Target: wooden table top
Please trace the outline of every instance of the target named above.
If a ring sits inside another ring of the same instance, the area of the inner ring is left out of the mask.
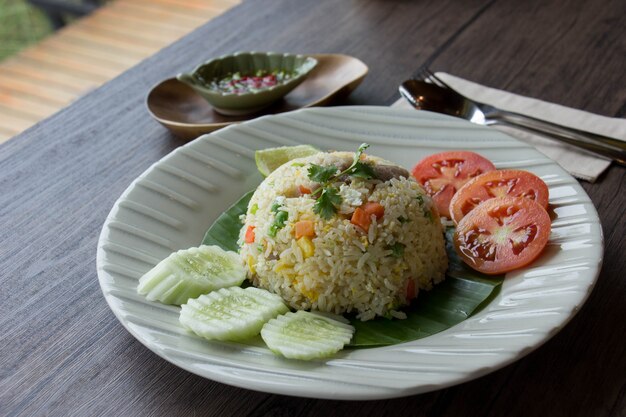
[[[0,414],[9,416],[180,415],[234,416],[393,416],[613,416],[626,414],[626,311],[626,244],[626,169],[613,166],[594,184],[581,183],[597,208],[603,227],[606,247],[601,277],[584,307],[563,330],[530,355],[487,376],[443,390],[388,401],[350,402],[307,399],[269,394],[236,388],[201,378],[164,361],[133,338],[116,319],[106,303],[98,285],[95,262],[97,237],[110,208],[131,181],[162,157],[183,143],[148,116],[143,100],[152,85],[207,57],[240,50],[343,53],[358,57],[370,67],[370,75],[344,104],[390,105],[398,98],[397,85],[424,64],[486,85],[612,117],[624,117],[626,110],[626,3],[621,0],[576,0],[546,1],[482,0],[425,2],[365,0],[355,1],[256,0],[244,2],[28,131],[0,146],[0,287],[3,293],[0,308]]]

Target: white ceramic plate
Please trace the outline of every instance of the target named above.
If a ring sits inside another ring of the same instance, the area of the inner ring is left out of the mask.
[[[276,116],[265,117],[204,136],[178,149],[155,164],[130,185],[114,206],[104,225],[98,245],[97,266],[99,280],[107,302],[122,324],[142,343],[164,359],[191,372],[219,382],[266,392],[329,399],[377,399],[404,396],[434,390],[473,379],[502,367],[522,357],[545,342],[567,323],[586,300],[599,273],[603,251],[601,228],[595,209],[578,182],[556,164],[529,146],[494,130],[436,114],[379,107],[345,107],[308,109]],[[439,151],[461,149],[476,151],[493,161],[497,167],[526,169],[538,175],[548,184],[554,216],[551,237],[544,254],[528,268],[508,274],[498,297],[478,314],[443,332],[417,341],[380,348],[342,351],[330,360],[309,362],[280,359],[258,342],[251,345],[204,341],[185,332],[178,324],[178,308],[147,301],[136,293],[137,279],[172,251],[198,245],[207,229],[219,214],[262,180],[254,164],[254,150],[282,145],[311,144],[323,149],[354,151],[362,141],[372,145],[368,152],[396,162],[410,169],[422,157]]]

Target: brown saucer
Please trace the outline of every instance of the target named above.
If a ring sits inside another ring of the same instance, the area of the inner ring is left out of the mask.
[[[263,115],[281,113],[301,108],[325,105],[337,96],[348,95],[359,85],[368,72],[368,68],[362,61],[350,56],[338,54],[313,54],[318,61],[318,65],[308,76],[304,82],[272,107],[267,108],[256,114],[239,116],[226,116],[218,113],[199,95],[192,88],[173,78],[165,80],[153,87],[147,97],[146,104],[151,115],[160,123],[182,139],[193,139],[202,134],[210,132],[234,123],[252,119]]]

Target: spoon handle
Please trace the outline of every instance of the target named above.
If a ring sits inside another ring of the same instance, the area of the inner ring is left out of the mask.
[[[560,126],[556,124],[524,115],[492,108],[484,108],[485,114],[486,124],[497,124],[520,128],[544,136],[581,148],[589,152],[606,157],[614,161],[620,165],[626,166],[626,141],[623,141],[601,135],[572,128]]]

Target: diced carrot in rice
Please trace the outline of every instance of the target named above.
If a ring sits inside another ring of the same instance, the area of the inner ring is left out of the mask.
[[[302,185],[299,185],[298,188],[301,195],[310,194],[311,194],[312,191],[309,188]]]
[[[355,210],[351,218],[351,223],[359,227],[367,232],[371,223],[371,215],[366,212],[362,208],[358,207]]]
[[[255,231],[254,233],[255,226],[248,226],[248,229],[247,227],[245,235],[244,239],[245,243],[249,244],[254,242],[255,238]]]
[[[302,220],[295,223],[295,238],[298,239],[304,236],[309,237],[314,237],[315,235],[314,225],[313,221],[306,220]]]
[[[384,216],[384,208],[380,203],[376,202],[366,202],[362,207],[365,212],[369,215],[375,215],[377,220]]]

